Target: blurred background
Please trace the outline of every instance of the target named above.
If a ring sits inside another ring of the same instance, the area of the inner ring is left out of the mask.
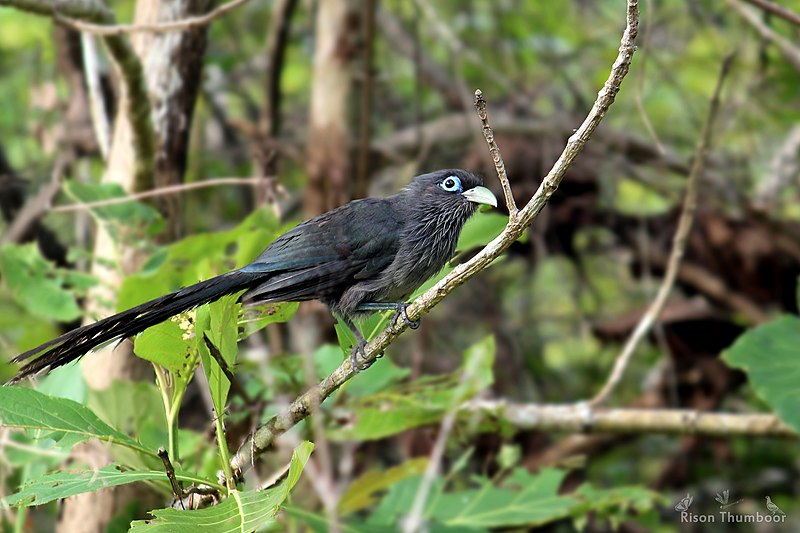
[[[622,1],[251,0],[188,32],[130,34],[144,73],[154,129],[150,173],[122,137],[131,134],[124,83],[101,39],[11,7],[0,7],[0,198],[3,250],[0,259],[0,361],[51,338],[82,321],[162,293],[252,258],[283,228],[358,197],[391,195],[417,174],[451,166],[480,173],[498,198],[503,198],[473,105],[474,89],[481,88],[518,205],[525,205],[588,111],[609,73],[626,19]],[[670,253],[687,177],[724,56],[737,53],[722,94],[685,256],[658,324],[639,348],[610,403],[613,407],[762,413],[774,410],[721,355],[748,329],[798,311],[800,127],[800,1],[781,0],[788,14],[763,1],[640,0],[641,25],[632,67],[610,111],[538,219],[504,256],[426,315],[419,330],[403,335],[379,362],[324,405],[318,432],[304,424],[296,431],[317,443],[316,476],[328,485],[304,479],[284,527],[321,529],[396,521],[385,496],[403,501],[404,482],[419,478],[449,409],[427,390],[444,390],[462,375],[465,351],[491,350],[491,370],[471,397],[558,405],[591,398],[603,384],[624,342],[656,294]],[[584,498],[589,506],[543,519],[487,525],[515,530],[588,531],[787,531],[800,528],[798,444],[795,439],[658,435],[635,429],[625,434],[573,434],[515,427],[500,420],[458,423],[448,435],[436,489],[451,495],[469,486],[471,475],[499,483],[508,473],[564,472],[555,489],[566,495],[580,487],[641,491]],[[240,375],[248,391],[265,399],[255,413],[245,405],[231,406],[232,444],[336,366],[342,357],[327,310],[314,303],[301,306],[292,319],[253,335],[240,346]],[[119,495],[110,500],[46,505],[29,512],[24,531],[88,531],[123,524],[160,503],[129,506],[149,496]],[[125,344],[113,354],[55,372],[46,392],[96,405],[113,379],[153,381],[151,366],[125,357]],[[207,13],[216,6],[210,0],[116,0],[110,6],[119,21],[162,22]],[[766,513],[766,495],[787,514],[784,524],[683,523],[674,506],[689,494],[696,515],[717,515],[725,489],[739,514]],[[236,252],[220,248],[217,258],[184,238],[222,231],[246,232],[239,224],[257,211],[259,231]],[[0,450],[0,491],[7,496],[29,475],[39,452]],[[455,262],[463,261],[503,228],[504,216],[481,214]],[[181,414],[181,426],[202,436],[211,416],[201,392],[189,390]],[[186,277],[152,284],[145,275],[159,269],[174,242],[185,242]],[[154,197],[91,209],[78,204],[152,190]],[[396,409],[407,418],[384,427],[364,416]],[[288,457],[279,446],[260,468],[264,476]],[[313,354],[317,376],[303,370],[303,353]],[[42,471],[77,460],[58,455]],[[15,368],[0,364],[0,381],[12,377]],[[364,489],[369,472],[386,484]],[[403,396],[420,400],[418,406],[397,406]],[[91,529],[84,521],[104,510]]]

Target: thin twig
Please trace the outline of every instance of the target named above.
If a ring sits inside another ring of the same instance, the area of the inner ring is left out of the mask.
[[[266,177],[240,178],[232,177],[230,178],[218,178],[196,182],[172,185],[146,191],[121,197],[113,198],[85,203],[77,203],[59,206],[52,208],[48,211],[52,213],[59,212],[66,212],[83,211],[141,200],[152,197],[183,193],[186,191],[220,186],[241,185],[249,185],[255,187],[259,186],[263,181],[271,179]]]
[[[174,468],[170,460],[167,450],[163,447],[158,449],[157,453],[164,466],[166,474],[171,486],[175,499],[181,503],[181,507],[185,510],[183,503],[183,499],[185,495],[184,491],[176,477]]]
[[[336,482],[334,474],[334,462],[332,458],[330,442],[327,437],[321,408],[321,404],[324,398],[312,395],[309,406],[310,426],[314,440],[314,460],[309,460],[308,464],[310,481],[322,504],[326,514],[328,530],[334,533],[339,533],[341,529],[338,511],[338,506],[341,494]],[[303,372],[307,383],[312,390],[316,377],[316,369],[314,362],[313,353],[309,350],[303,350]]]
[[[796,25],[800,26],[800,14],[798,14],[784,6],[775,3],[768,0],[744,0],[758,7]]]
[[[518,211],[505,168],[504,162],[498,146],[495,140],[493,130],[488,120],[487,105],[486,101],[480,89],[475,91],[474,106],[481,121],[482,125],[482,132],[488,146],[490,154],[494,163],[497,174],[502,187],[510,219],[513,220],[517,217]]]
[[[598,125],[607,114],[618,92],[622,81],[628,72],[635,49],[635,39],[638,32],[638,0],[628,0],[626,8],[626,23],[618,55],[613,65],[608,79],[598,94],[594,105],[582,124],[570,139],[561,155],[532,198],[520,212],[517,221],[510,220],[503,232],[468,261],[460,265],[408,306],[407,315],[410,321],[421,317],[459,286],[481,271],[513,244],[533,221],[555,191],[575,158],[581,152]],[[262,426],[244,442],[232,459],[231,468],[240,475],[251,465],[255,456],[259,455],[271,447],[275,438],[289,429],[309,414],[312,398],[323,400],[355,374],[348,357],[340,366],[318,384],[295,400],[289,407]],[[366,346],[362,361],[367,363],[372,361],[409,327],[403,318],[398,318],[391,323]]]
[[[653,141],[659,153],[662,157],[666,154],[666,150],[661,142],[643,103],[644,85],[647,59],[651,52],[649,44],[652,31],[652,25],[654,8],[652,0],[646,0],[645,14],[646,13],[642,38],[642,44],[640,47],[643,51],[639,65],[635,94],[634,98],[635,104],[646,130]]]
[[[456,423],[460,408],[470,389],[476,385],[475,378],[480,362],[480,358],[475,357],[470,360],[470,364],[466,366],[460,376],[458,386],[454,394],[454,401],[441,421],[437,438],[430,453],[429,460],[415,495],[411,510],[403,522],[403,533],[413,533],[420,531],[422,524],[423,514],[429,499],[429,494],[440,468],[448,439]]]
[[[612,371],[605,385],[592,400],[593,405],[600,404],[605,402],[620,381],[633,354],[641,341],[657,321],[677,277],[685,251],[697,204],[698,184],[704,169],[705,161],[711,142],[714,122],[719,108],[722,86],[731,66],[734,57],[732,53],[724,59],[714,92],[711,98],[709,109],[693,161],[691,171],[687,180],[686,193],[665,274],[655,298],[634,329],[616,360]]]
[[[75,30],[101,36],[115,36],[137,32],[164,33],[178,31],[182,31],[209,24],[217,18],[245,3],[250,0],[232,0],[203,15],[191,17],[176,21],[147,24],[123,24],[113,25],[95,24],[86,22],[58,14],[55,17],[58,21]]]

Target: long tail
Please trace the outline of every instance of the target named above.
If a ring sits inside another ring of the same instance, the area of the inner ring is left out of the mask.
[[[17,363],[38,355],[36,359],[24,365],[9,383],[15,383],[44,369],[51,370],[76,360],[98,346],[112,340],[132,336],[171,317],[203,304],[251,287],[263,280],[263,274],[243,272],[236,270],[198,283],[139,305],[130,309],[68,332],[57,338],[16,356],[11,362]]]

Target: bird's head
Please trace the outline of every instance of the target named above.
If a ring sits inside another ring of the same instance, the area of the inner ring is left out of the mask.
[[[479,205],[484,204],[497,207],[497,199],[490,190],[483,186],[482,179],[476,175],[461,169],[445,169],[418,176],[404,191],[412,198],[416,206],[438,216],[446,213],[465,222],[476,210]]]

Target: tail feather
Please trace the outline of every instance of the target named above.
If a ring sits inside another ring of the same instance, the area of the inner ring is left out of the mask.
[[[243,272],[237,270],[198,283],[169,294],[144,303],[130,309],[68,332],[57,338],[18,355],[11,362],[18,363],[38,355],[36,359],[24,365],[9,383],[15,383],[44,369],[52,370],[78,359],[96,347],[114,339],[130,337],[185,311],[228,295],[251,287],[262,280],[264,274]]]

